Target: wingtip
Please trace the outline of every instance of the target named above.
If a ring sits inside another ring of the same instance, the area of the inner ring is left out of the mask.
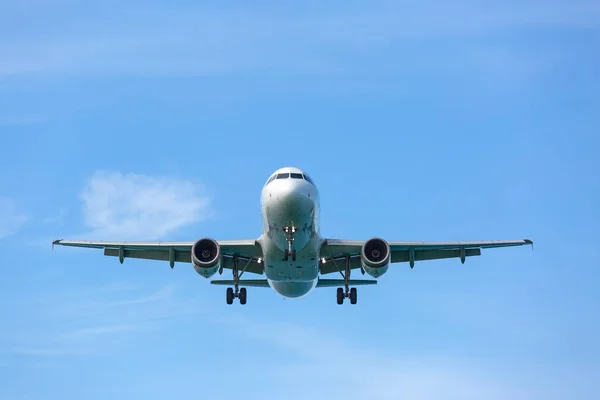
[[[57,240],[53,240],[52,243],[52,249],[54,249],[54,247],[56,244],[60,244],[60,242],[64,239],[55,239]]]
[[[531,245],[533,251],[533,241],[529,239],[524,239],[525,243]]]

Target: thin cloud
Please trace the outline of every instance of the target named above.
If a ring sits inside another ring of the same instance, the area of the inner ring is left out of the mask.
[[[560,398],[559,392],[545,380],[537,381],[529,380],[527,385],[516,384],[520,379],[520,369],[516,367],[513,374],[498,374],[495,366],[484,362],[444,356],[434,357],[410,355],[402,356],[384,353],[365,343],[353,343],[339,332],[335,333],[297,324],[275,322],[263,323],[241,316],[216,318],[215,322],[244,332],[245,336],[261,342],[261,347],[272,346],[278,349],[281,361],[265,368],[273,368],[268,372],[277,377],[277,386],[272,390],[282,389],[294,385],[298,375],[320,387],[320,395],[324,397],[365,399],[369,398],[386,399],[408,398],[417,400],[440,399],[507,399],[554,398]],[[299,389],[288,397],[292,399],[305,399],[313,388]],[[288,357],[285,352],[289,352],[295,357]]]
[[[127,293],[129,300],[116,307],[113,295],[105,290],[127,288],[127,284],[120,283],[99,289],[86,296],[78,290],[80,307],[75,310],[72,298],[65,298],[63,291],[57,292],[59,301],[48,299],[34,308],[47,319],[42,329],[27,330],[18,335],[19,342],[11,348],[11,354],[51,360],[55,357],[75,357],[122,356],[121,352],[150,331],[172,326],[174,321],[164,322],[164,317],[181,317],[193,315],[196,321],[201,321],[230,332],[242,332],[246,347],[252,339],[273,360],[256,364],[258,369],[276,378],[271,388],[274,393],[283,392],[295,384],[299,375],[313,384],[286,394],[289,399],[304,399],[318,386],[322,397],[369,399],[395,399],[405,397],[417,400],[438,399],[496,399],[565,398],[567,390],[577,386],[575,376],[583,383],[594,381],[585,370],[583,377],[573,372],[539,368],[535,377],[531,376],[531,363],[524,365],[513,365],[507,370],[504,362],[497,366],[492,356],[471,360],[466,357],[445,355],[427,356],[411,352],[409,343],[402,355],[398,354],[398,349],[386,349],[376,345],[376,341],[356,342],[340,331],[331,331],[295,323],[264,321],[234,311],[225,315],[219,313],[209,299],[187,297],[169,284],[155,290],[153,294]],[[181,378],[179,372],[166,375],[169,380]],[[63,307],[70,307],[70,312],[65,313]],[[153,299],[140,302],[135,299]],[[138,385],[146,385],[146,380]]]
[[[68,214],[70,209],[66,208],[62,208],[59,212],[59,213],[53,216],[45,218],[41,221],[45,224],[55,223],[59,222],[65,218]]]
[[[69,340],[77,338],[90,337],[88,336],[106,335],[125,332],[129,332],[136,331],[140,329],[140,325],[130,324],[125,324],[123,325],[115,325],[86,328],[77,330],[60,335],[60,340]]]
[[[48,121],[49,120],[46,116],[42,115],[20,114],[16,114],[12,115],[0,115],[0,126],[26,126],[37,125]]]
[[[173,294],[175,288],[175,284],[168,284],[163,288],[150,295],[126,300],[112,302],[108,305],[115,306],[119,306],[149,303],[157,302],[163,300],[170,298]]]
[[[160,239],[187,225],[204,220],[208,215],[210,202],[203,186],[187,180],[179,180],[138,174],[100,171],[91,176],[80,196],[83,203],[84,221],[91,230],[89,234],[97,239],[115,240],[120,239]]]
[[[4,197],[0,197],[0,239],[13,235],[16,231],[28,221],[28,216],[18,210],[16,202],[11,199]]]
[[[148,295],[130,289],[132,285],[122,282],[116,282],[112,285],[95,288],[77,289],[70,291],[60,290],[53,295],[47,293],[32,301],[30,295],[22,301],[16,299],[11,302],[32,311],[26,314],[36,318],[27,324],[36,323],[44,328],[34,330],[28,329],[22,332],[14,331],[10,334],[9,352],[13,354],[44,357],[61,356],[106,356],[114,353],[118,347],[124,346],[143,332],[159,330],[165,327],[164,321],[176,318],[183,318],[201,313],[202,302],[195,298],[188,298],[175,291],[175,285],[170,283]],[[117,294],[125,295],[124,300],[114,300]]]
[[[24,30],[23,26],[11,25],[10,40],[0,41],[0,53],[4,54],[0,67],[0,75],[43,72],[75,74],[196,75],[230,73],[261,70],[281,70],[294,72],[327,73],[349,69],[355,63],[348,63],[348,54],[355,60],[356,52],[376,51],[379,45],[387,46],[391,43],[437,38],[446,41],[454,37],[471,38],[520,28],[555,27],[598,28],[600,8],[592,2],[532,3],[495,3],[482,7],[467,2],[449,3],[431,1],[402,7],[374,5],[320,14],[295,13],[291,14],[204,10],[197,8],[179,8],[156,9],[127,6],[115,13],[112,7],[109,14],[90,5],[95,12],[82,11],[78,18],[65,19],[58,13],[53,14],[56,20],[46,22],[54,27],[46,31],[42,28]],[[406,56],[400,59],[402,65],[419,63],[418,57]],[[460,40],[461,46],[468,47],[465,40]]]
[[[70,351],[62,349],[56,348],[51,348],[21,347],[19,346],[12,349],[11,353],[20,355],[31,356],[65,356],[72,355],[74,356],[81,355],[81,352]]]

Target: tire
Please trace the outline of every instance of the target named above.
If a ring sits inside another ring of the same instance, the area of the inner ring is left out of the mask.
[[[357,289],[355,288],[351,288],[350,291],[350,300],[351,304],[356,304],[357,302]]]
[[[241,305],[245,305],[247,300],[247,289],[243,287],[244,288],[240,288],[239,295],[239,300]]]
[[[338,288],[337,291],[337,304],[339,305],[343,304],[344,300],[344,291],[342,288]]]

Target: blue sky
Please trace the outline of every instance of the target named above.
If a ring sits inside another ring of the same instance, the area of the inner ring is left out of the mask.
[[[0,399],[64,398],[73,399],[206,397],[211,398],[326,398],[495,399],[597,399],[600,371],[598,265],[600,102],[598,92],[600,7],[593,1],[422,2],[253,2],[252,8],[241,2],[142,2],[36,0],[0,2],[0,216]],[[181,240],[253,238],[260,234],[259,193],[270,172],[287,164],[307,169],[321,190],[323,235],[360,240],[376,235],[392,240],[534,239],[536,247],[489,250],[462,265],[454,259],[393,266],[375,287],[360,288],[357,306],[335,304],[335,289],[320,289],[301,300],[285,300],[269,289],[250,289],[247,306],[226,306],[224,288],[213,286],[187,266],[127,259],[123,265],[93,250],[50,248],[52,238]]]

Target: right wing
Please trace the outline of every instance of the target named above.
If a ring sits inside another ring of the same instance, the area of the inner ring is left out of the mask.
[[[481,249],[507,247],[527,245],[533,245],[532,241],[528,239],[520,240],[483,241],[429,242],[389,242],[391,252],[390,263],[409,262],[411,269],[416,261],[452,258],[460,258],[463,263],[466,257],[481,255]],[[320,256],[327,261],[321,265],[321,273],[324,274],[341,271],[339,267],[343,267],[343,263],[338,265],[335,261],[342,260],[347,256],[351,257],[350,268],[355,269],[361,268],[360,253],[365,240],[327,239],[322,246]]]
[[[195,242],[133,242],[103,241],[63,240],[53,240],[52,245],[59,245],[73,247],[104,249],[104,255],[118,257],[121,263],[127,258],[168,261],[173,268],[175,262],[191,263],[191,248]],[[238,257],[241,262],[240,269],[244,268],[248,262],[245,271],[260,274],[264,273],[264,263],[258,263],[258,259],[263,257],[261,248],[254,238],[245,240],[235,240],[217,241],[221,248],[223,268],[233,269],[233,256]]]

